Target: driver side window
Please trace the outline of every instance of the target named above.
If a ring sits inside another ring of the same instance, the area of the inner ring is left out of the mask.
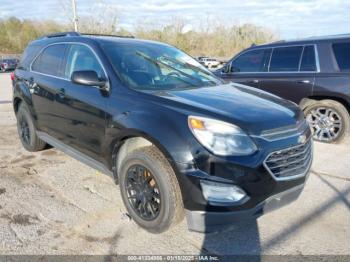
[[[69,47],[69,49],[67,59],[67,65],[65,69],[65,76],[67,79],[71,79],[71,76],[74,71],[80,71],[91,70],[96,72],[99,78],[105,78],[105,75],[101,65],[100,64],[95,55],[91,50],[91,49],[86,46],[82,45],[74,44]]]
[[[254,50],[246,52],[239,56],[234,60],[232,61],[230,71],[231,73],[258,72],[263,72],[267,71],[267,67],[271,53],[271,49],[257,49],[259,50]]]

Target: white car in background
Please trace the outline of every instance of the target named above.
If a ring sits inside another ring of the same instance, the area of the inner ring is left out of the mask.
[[[215,68],[219,66],[220,64],[220,62],[213,58],[205,57],[199,57],[198,59],[199,63],[200,63],[206,67],[210,69],[211,68]]]

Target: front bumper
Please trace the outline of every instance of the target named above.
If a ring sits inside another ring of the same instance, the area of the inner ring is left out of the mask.
[[[200,232],[212,232],[224,230],[234,226],[234,223],[245,221],[251,219],[255,219],[262,215],[284,206],[296,200],[299,196],[303,190],[304,184],[300,185],[292,188],[285,191],[272,196],[268,198],[253,208],[245,210],[229,212],[218,212],[196,211],[192,211],[186,210],[186,214],[187,222],[189,230]]]
[[[259,137],[254,137],[256,143],[260,149],[255,154],[248,156],[219,157],[211,154],[197,146],[193,146],[194,165],[177,163],[178,176],[185,210],[186,210],[189,229],[202,232],[215,231],[231,226],[236,222],[258,217],[269,211],[283,206],[295,200],[300,194],[307,180],[312,162],[313,149],[310,130],[306,129],[303,133],[299,133],[283,139],[270,140]],[[220,204],[210,202],[203,194],[201,183],[204,180],[217,183],[233,185],[239,187],[246,193],[247,197],[244,201]],[[301,137],[307,140],[302,142]]]

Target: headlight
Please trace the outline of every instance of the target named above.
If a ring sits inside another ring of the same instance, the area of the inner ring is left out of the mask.
[[[232,155],[239,156],[252,154],[258,149],[254,143],[247,134],[246,134],[238,127],[232,124],[225,122],[208,118],[189,116],[188,122],[190,129],[199,142],[206,148],[214,154],[223,156]]]

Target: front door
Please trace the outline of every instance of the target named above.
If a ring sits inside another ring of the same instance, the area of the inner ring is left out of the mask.
[[[105,73],[98,59],[90,47],[82,44],[71,44],[68,48],[65,70],[64,74],[67,81],[67,85],[61,92],[61,96],[57,96],[56,103],[58,111],[60,115],[60,122],[62,126],[67,127],[64,131],[64,142],[77,149],[83,153],[98,160],[101,160],[101,146],[105,137],[105,111],[108,95],[105,91],[93,86],[86,86],[74,83],[70,80],[73,72],[78,71],[91,70],[96,72],[101,77],[106,78]]]
[[[271,52],[271,48],[262,48],[258,49],[246,51],[234,58],[228,65],[221,73],[220,77],[234,82],[258,88],[259,86],[260,76],[264,74],[267,70],[267,67],[269,60]]]

